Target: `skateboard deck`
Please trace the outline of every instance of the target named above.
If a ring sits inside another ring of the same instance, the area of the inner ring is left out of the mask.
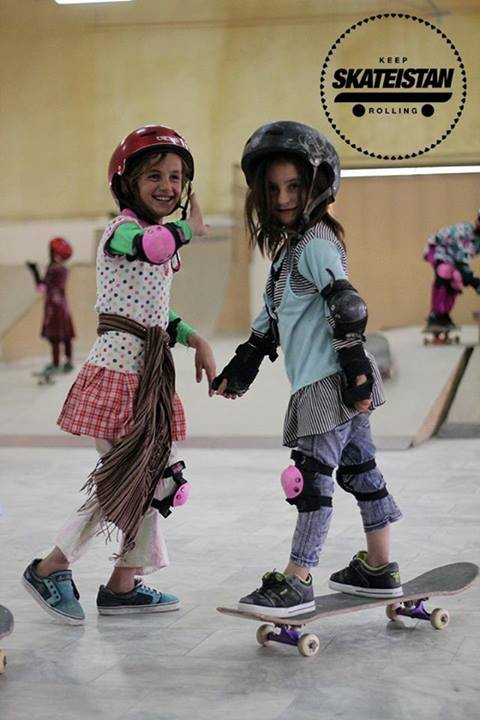
[[[425,346],[431,344],[436,345],[444,345],[457,344],[460,342],[459,327],[448,327],[440,325],[435,325],[426,325],[421,332],[425,335],[423,342]]]
[[[12,613],[4,606],[0,605],[0,640],[5,637],[11,634],[13,630],[14,624],[14,619]],[[5,670],[7,662],[5,653],[0,649],[0,674],[2,674]]]
[[[32,373],[33,377],[37,377],[37,385],[51,385],[55,384],[55,380],[53,378],[54,372],[43,370],[45,371],[40,371]]]
[[[307,656],[314,655],[318,652],[320,645],[319,638],[313,634],[302,634],[298,629],[313,621],[325,617],[349,613],[370,608],[386,606],[387,617],[391,620],[399,620],[403,616],[429,621],[435,629],[444,629],[449,623],[449,612],[438,607],[429,613],[424,603],[431,597],[457,594],[468,588],[478,576],[479,570],[477,565],[467,562],[462,562],[441,566],[426,572],[407,582],[402,584],[403,595],[395,598],[374,598],[335,592],[315,597],[315,610],[302,614],[283,618],[265,613],[260,614],[231,608],[216,607],[220,613],[254,620],[269,624],[261,626],[257,632],[257,640],[261,646],[273,641],[296,646],[301,654]]]

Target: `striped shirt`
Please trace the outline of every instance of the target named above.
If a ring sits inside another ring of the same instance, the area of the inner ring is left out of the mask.
[[[283,432],[283,444],[288,447],[295,447],[299,437],[325,433],[346,422],[359,413],[345,404],[341,395],[344,382],[343,372],[339,372],[300,388],[292,394],[286,413]],[[281,266],[275,272],[272,267],[266,286],[266,294],[273,309],[277,311],[281,303],[286,286],[289,281],[292,292],[297,296],[312,295],[321,291],[318,287],[299,272],[298,266],[300,258],[305,248],[311,240],[318,236],[318,225],[306,232],[304,236],[295,244],[290,243],[287,247]],[[380,373],[373,357],[367,353],[372,368],[373,382],[371,407],[373,409],[384,403],[383,385]],[[337,248],[341,262],[346,274],[347,264],[345,249],[330,227],[322,222],[321,227],[322,235]],[[338,340],[333,337],[332,342],[336,351],[349,346],[360,344],[361,340]],[[333,327],[333,319],[328,315],[328,322]]]

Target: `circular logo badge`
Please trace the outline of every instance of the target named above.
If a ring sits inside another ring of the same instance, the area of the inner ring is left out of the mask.
[[[338,135],[355,150],[369,157],[388,160],[401,160],[415,157],[428,152],[440,144],[452,131],[460,118],[466,101],[467,89],[466,71],[459,53],[449,38],[439,29],[424,19],[405,14],[388,13],[365,18],[347,29],[332,45],[323,64],[320,81],[320,98],[326,117]]]

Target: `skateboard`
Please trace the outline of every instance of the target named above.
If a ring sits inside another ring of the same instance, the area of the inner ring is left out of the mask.
[[[300,654],[307,657],[316,655],[320,647],[320,641],[317,635],[310,633],[302,634],[302,628],[308,623],[325,617],[385,606],[387,618],[398,623],[404,617],[429,621],[434,628],[440,630],[446,628],[449,623],[449,614],[447,610],[439,608],[429,611],[424,603],[431,597],[457,594],[469,587],[475,580],[479,572],[478,566],[468,562],[461,562],[435,568],[403,584],[404,595],[396,598],[374,598],[335,592],[315,597],[315,610],[288,618],[239,610],[231,608],[216,607],[220,613],[254,620],[265,623],[258,628],[256,635],[257,642],[264,647],[271,641],[296,646]]]
[[[5,607],[0,604],[0,640],[5,637],[11,634],[13,630],[14,624],[14,619],[12,613]],[[6,655],[0,648],[0,675],[5,671],[7,662]]]
[[[426,325],[422,332],[425,336],[423,340],[423,345],[444,345],[459,344],[460,340],[459,332],[460,328],[453,326],[432,325]]]
[[[391,378],[393,374],[393,366],[389,342],[385,336],[379,333],[372,333],[366,335],[365,349],[372,354],[377,364],[382,377],[382,378],[387,379]]]
[[[55,384],[55,380],[52,378],[55,374],[55,370],[49,370],[45,369],[45,370],[32,373],[33,377],[37,377],[37,385],[51,385]]]

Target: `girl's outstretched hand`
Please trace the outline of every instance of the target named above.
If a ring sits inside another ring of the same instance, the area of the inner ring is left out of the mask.
[[[208,393],[211,398],[214,394],[212,387],[212,383],[216,373],[216,364],[213,352],[210,345],[202,336],[197,333],[193,333],[188,338],[188,342],[189,346],[195,349],[195,359],[196,383],[202,382],[203,372],[205,372],[208,384]]]
[[[190,197],[190,213],[187,221],[191,228],[193,235],[200,236],[205,236],[208,232],[209,226],[204,223],[201,211],[195,193],[192,193]]]

